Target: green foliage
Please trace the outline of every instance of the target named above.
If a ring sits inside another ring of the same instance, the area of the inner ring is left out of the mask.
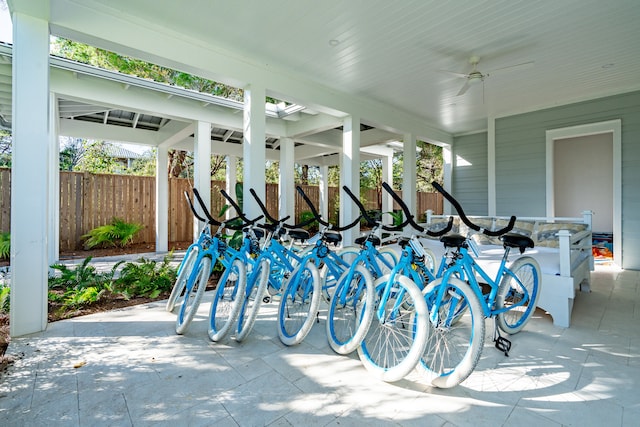
[[[393,212],[384,212],[383,215],[386,214],[390,215],[393,219],[392,224],[394,226],[399,226],[403,221],[403,215],[402,211],[397,211]]]
[[[48,279],[49,293],[49,299],[54,302],[61,302],[63,307],[72,308],[77,308],[98,301],[104,293],[111,290],[116,270],[122,262],[116,263],[108,273],[101,273],[97,272],[94,266],[90,265],[91,257],[87,257],[82,263],[74,267],[69,267],[63,264],[55,264],[50,267],[58,273],[50,274]]]
[[[137,233],[145,227],[142,224],[128,223],[121,219],[117,218],[113,218],[112,223],[97,227],[80,237],[85,240],[85,247],[89,249],[96,247],[113,247],[117,246],[124,247],[132,242]]]
[[[4,314],[9,313],[10,307],[10,287],[4,283],[0,283],[0,314]]]
[[[4,233],[0,233],[0,259],[5,259],[9,258],[10,254],[11,240],[10,233],[8,232],[2,232]]]
[[[304,223],[305,222],[315,217],[311,211],[304,211],[300,213],[300,222]],[[318,221],[314,220],[307,226],[308,230],[314,232],[318,231],[319,225]]]
[[[83,144],[84,148],[84,153],[73,170],[96,173],[115,173],[119,166],[115,159],[109,155],[109,150],[106,143],[103,141],[88,141]]]
[[[52,54],[105,69],[111,70],[189,89],[239,101],[244,99],[243,90],[203,78],[146,62],[141,60],[121,55],[91,46],[61,38],[54,38],[51,45]]]
[[[243,234],[241,230],[238,230],[233,233],[228,243],[232,248],[236,249],[236,250],[240,248],[242,244]],[[235,200],[241,210],[243,209],[243,186],[241,182],[237,182],[235,186],[235,190],[236,196]],[[242,220],[239,218],[235,220],[229,222],[226,224],[233,226],[238,226],[242,224]]]
[[[120,277],[115,281],[114,291],[121,293],[127,299],[138,296],[143,297],[156,298],[163,292],[171,290],[176,278],[176,269],[170,266],[171,254],[168,254],[161,263],[156,263],[155,261],[141,258],[135,263],[129,262],[124,265],[120,273]]]
[[[118,278],[115,278],[117,270],[125,261],[120,261],[114,265],[110,271],[102,273],[98,272],[94,266],[90,265],[91,257],[86,258],[81,264],[73,267],[68,267],[62,264],[55,264],[50,267],[54,272],[49,275],[49,301],[61,303],[64,309],[74,309],[89,305],[98,301],[106,296],[116,297],[119,295],[127,299],[135,297],[143,297],[156,298],[163,292],[170,290],[176,278],[176,269],[170,265],[171,253],[166,256],[162,262],[157,262],[143,258],[135,262],[128,262],[123,266]],[[0,286],[0,304],[5,291]]]

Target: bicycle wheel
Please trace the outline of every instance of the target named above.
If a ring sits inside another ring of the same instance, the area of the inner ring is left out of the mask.
[[[355,265],[351,277],[349,271],[345,272],[341,277],[330,301],[327,315],[326,328],[329,344],[334,351],[339,354],[348,354],[357,349],[367,332],[373,316],[376,295],[372,277],[368,270],[361,265]]]
[[[440,278],[429,284],[422,291],[430,311],[430,317],[429,326],[430,332],[425,350],[417,367],[418,371],[427,376],[433,386],[441,388],[448,388],[456,386],[466,379],[475,369],[483,349],[485,332],[485,323],[481,303],[469,285],[457,278],[450,277],[445,285]],[[435,302],[436,296],[441,286],[446,286],[442,301],[437,308]]]
[[[236,320],[242,304],[244,300],[246,283],[246,269],[243,261],[239,259],[235,259],[224,271],[217,285],[210,311],[208,334],[210,339],[217,342],[223,339],[230,331],[233,325]]]
[[[237,332],[235,338],[239,342],[246,338],[252,329],[264,297],[266,292],[269,277],[270,263],[268,259],[262,259],[262,262],[256,264],[247,279],[247,284],[244,301],[238,315],[238,319]]]
[[[375,281],[374,285],[377,292],[378,304],[383,304],[383,318],[379,317],[377,312],[381,308],[375,308],[373,319],[367,333],[358,349],[359,358],[367,370],[380,380],[387,382],[394,382],[403,378],[414,369],[424,351],[424,347],[429,333],[427,307],[419,288],[408,277],[397,275],[391,285],[392,289],[388,299],[383,302],[379,300],[391,276],[385,275]],[[414,309],[408,309],[402,307],[406,301]]]
[[[300,343],[310,331],[316,318],[320,302],[321,293],[319,272],[313,262],[309,261],[295,270],[286,284],[278,310],[278,334],[283,344],[290,346]]]
[[[341,264],[337,261],[328,258],[323,264],[319,271],[321,282],[322,295],[326,303],[329,302],[332,296],[336,286],[340,278],[345,271],[349,269],[353,261],[359,255],[359,249],[354,247],[346,247],[336,252],[335,255],[339,257],[345,264]],[[335,276],[326,263],[331,262],[336,273]]]
[[[176,302],[183,292],[187,282],[187,280],[192,271],[201,247],[193,245],[186,253],[180,265],[178,274],[170,295],[165,307],[166,311],[171,312],[175,309]]]
[[[503,276],[500,282],[496,299],[496,310],[507,308],[510,310],[497,314],[498,327],[508,334],[514,334],[520,332],[529,320],[536,308],[540,292],[540,268],[537,262],[534,258],[528,256],[524,256],[515,260],[510,266]]]
[[[176,320],[176,334],[183,334],[187,329],[198,309],[201,300],[206,288],[211,271],[211,258],[207,257],[203,257],[198,265],[194,269],[188,280],[183,293],[179,299],[181,302],[180,308]],[[193,279],[193,283],[188,283]]]
[[[381,272],[381,276],[389,274],[398,261],[398,253],[393,249],[389,247],[383,247],[378,250],[378,255],[376,258],[376,262]],[[375,276],[374,280],[378,278]]]

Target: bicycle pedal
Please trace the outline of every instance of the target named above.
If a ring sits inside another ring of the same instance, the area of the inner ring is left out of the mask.
[[[510,349],[512,344],[511,341],[503,337],[499,336],[494,340],[495,342],[495,347],[499,350],[503,352],[504,352],[505,356],[509,357],[508,353]]]

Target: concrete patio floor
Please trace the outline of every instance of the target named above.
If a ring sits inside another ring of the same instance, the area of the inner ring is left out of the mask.
[[[293,347],[282,346],[276,334],[275,303],[264,305],[252,334],[241,345],[231,339],[223,343],[211,343],[206,335],[210,295],[205,297],[197,316],[184,336],[176,335],[174,329],[175,314],[165,312],[163,301],[51,323],[45,332],[13,339],[7,353],[22,355],[0,379],[0,426],[143,426],[150,425],[192,426],[354,426],[358,425],[421,426],[636,426],[640,417],[640,272],[599,266],[592,276],[592,292],[577,294],[570,329],[554,327],[550,317],[539,310],[523,332],[512,337],[513,345],[508,358],[491,346],[493,323],[488,321],[486,346],[476,371],[459,387],[444,390],[430,388],[416,373],[395,384],[376,381],[362,366],[356,355],[349,357],[335,355],[326,342],[323,313],[304,343]]]

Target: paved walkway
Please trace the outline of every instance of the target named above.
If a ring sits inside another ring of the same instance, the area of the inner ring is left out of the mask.
[[[326,341],[322,316],[307,339],[298,346],[286,347],[277,339],[274,303],[264,307],[251,336],[241,345],[232,340],[219,344],[209,342],[206,331],[210,296],[206,297],[194,322],[184,336],[174,334],[174,315],[166,312],[161,302],[55,322],[45,332],[14,339],[8,353],[24,355],[0,379],[0,426],[145,426],[149,425],[240,426],[386,426],[636,426],[640,417],[640,329],[637,325],[640,311],[640,273],[603,267],[593,274],[592,292],[578,294],[570,329],[554,328],[549,316],[539,311],[524,331],[513,338],[513,347],[508,358],[492,347],[489,338],[478,368],[461,386],[446,390],[431,389],[415,374],[393,385],[376,381],[366,372],[356,356],[348,357],[333,354]]]

